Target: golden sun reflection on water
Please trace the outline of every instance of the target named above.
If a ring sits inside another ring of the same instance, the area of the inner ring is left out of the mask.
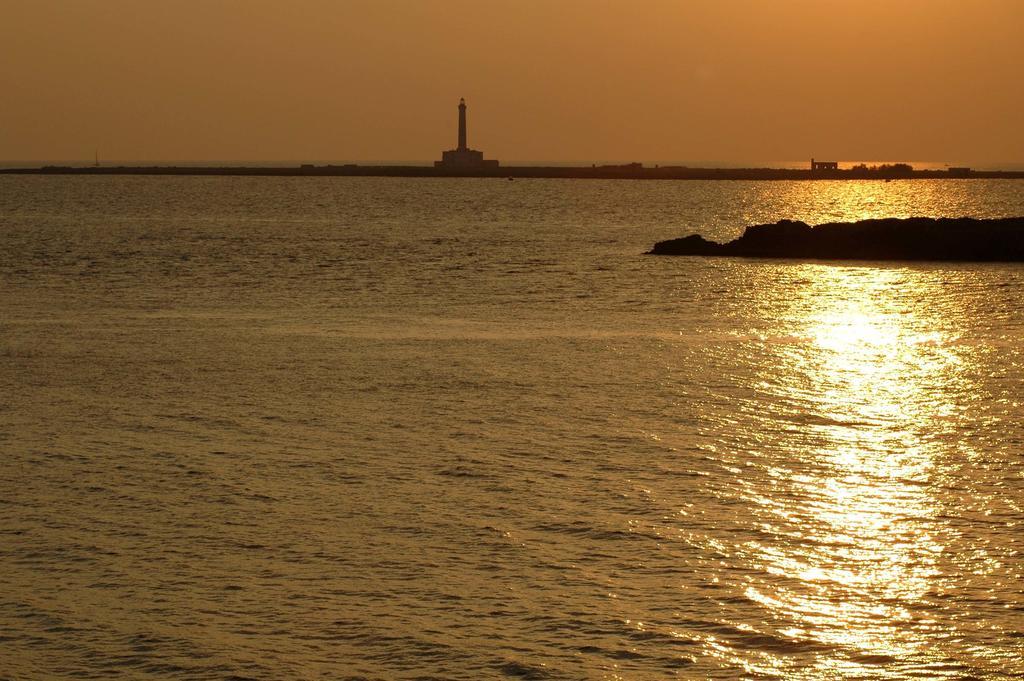
[[[883,218],[906,218],[921,215],[943,216],[952,204],[955,208],[962,198],[951,192],[949,186],[940,183],[928,184],[888,183],[883,180],[870,180],[862,182],[851,182],[833,186],[817,186],[813,183],[794,183],[781,191],[785,195],[781,199],[787,206],[806,206],[807,211],[798,215],[789,210],[789,215],[812,224],[840,221],[852,221]],[[756,224],[757,217],[749,215],[747,224]],[[765,189],[766,194],[777,193],[777,189]]]
[[[800,405],[808,420],[799,439],[786,447],[796,461],[781,496],[757,500],[766,511],[765,524],[777,532],[781,525],[795,535],[790,543],[760,543],[750,547],[769,579],[749,584],[745,594],[787,625],[779,634],[843,653],[819,655],[819,667],[809,677],[884,676],[880,670],[912,654],[919,660],[940,660],[924,604],[945,578],[937,560],[945,549],[940,504],[933,496],[931,483],[937,464],[929,436],[942,429],[952,405],[943,392],[959,379],[957,367],[964,360],[950,349],[955,340],[941,323],[941,311],[929,304],[928,290],[907,290],[907,273],[892,268],[810,266],[805,289],[784,314],[790,332],[803,340],[788,354],[790,382],[775,386],[779,399]],[[781,660],[765,659],[765,666],[750,672],[778,670]]]

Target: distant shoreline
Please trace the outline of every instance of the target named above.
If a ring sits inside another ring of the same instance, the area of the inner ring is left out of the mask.
[[[208,167],[180,166],[47,166],[32,168],[0,168],[0,174],[43,175],[168,175],[215,176],[409,177],[433,178],[444,177],[511,178],[674,180],[901,180],[924,179],[1024,179],[1024,171],[980,170],[958,168],[891,171],[878,169],[857,169],[818,170],[787,168],[700,168],[680,166],[643,166],[638,164],[581,166],[516,166],[459,170],[429,166],[344,164],[340,165],[307,165],[287,167],[256,167],[234,166]]]

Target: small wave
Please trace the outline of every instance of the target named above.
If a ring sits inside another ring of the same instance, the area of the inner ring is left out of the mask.
[[[720,624],[707,629],[715,634],[725,639],[737,648],[758,651],[766,651],[774,653],[788,654],[834,652],[837,647],[811,639],[787,637],[765,632],[741,628],[730,625]]]
[[[505,675],[510,677],[524,679],[528,681],[553,678],[547,669],[518,662],[512,661],[501,664],[497,669]]]

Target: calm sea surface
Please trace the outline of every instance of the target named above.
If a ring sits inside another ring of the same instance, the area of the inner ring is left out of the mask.
[[[653,242],[697,231],[710,238],[732,239],[748,224],[790,218],[816,222],[877,216],[1024,216],[1024,181],[680,182],[350,178],[2,177],[0,187],[0,673],[2,679],[1011,679],[1024,673],[1024,265],[827,263],[643,256]]]

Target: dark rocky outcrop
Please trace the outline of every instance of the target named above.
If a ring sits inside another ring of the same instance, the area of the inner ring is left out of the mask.
[[[1024,262],[1024,217],[998,219],[944,218],[873,219],[849,223],[829,223],[813,227],[801,222],[782,220],[777,223],[749,226],[740,238],[724,244],[709,241],[696,234],[682,238],[657,243],[649,253],[659,255],[686,255],[813,259],[975,261]]]

